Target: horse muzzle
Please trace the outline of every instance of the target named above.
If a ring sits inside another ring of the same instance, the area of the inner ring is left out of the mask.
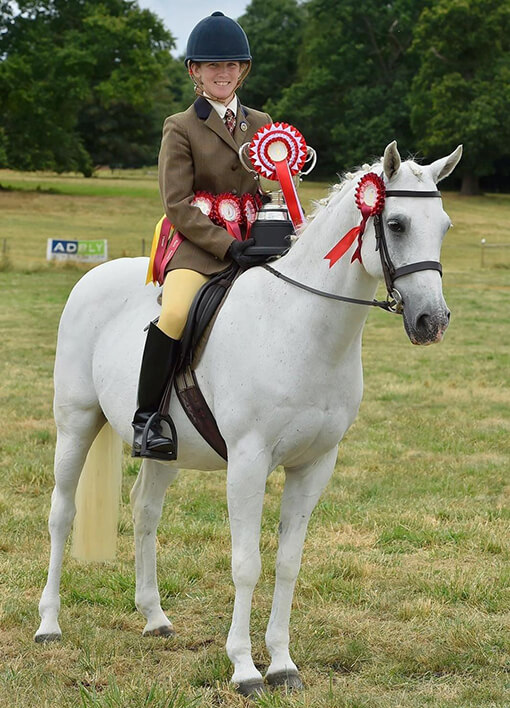
[[[427,345],[440,342],[449,324],[450,316],[450,312],[446,305],[438,310],[432,312],[426,309],[424,309],[416,313],[409,313],[404,304],[403,318],[405,330],[411,342],[416,345]]]

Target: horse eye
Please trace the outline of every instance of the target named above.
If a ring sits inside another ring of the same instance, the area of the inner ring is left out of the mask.
[[[389,229],[395,233],[403,233],[405,230],[405,226],[400,220],[396,219],[390,219],[387,223]]]

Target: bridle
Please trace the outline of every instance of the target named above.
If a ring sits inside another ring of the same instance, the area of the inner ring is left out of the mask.
[[[437,270],[442,277],[442,267],[439,261],[422,261],[395,268],[390,256],[384,229],[382,214],[373,216],[376,241],[376,251],[379,251],[383,273],[387,291],[387,300],[365,300],[338,295],[317,289],[299,282],[284,275],[267,264],[261,266],[272,274],[288,283],[307,291],[327,298],[355,304],[374,306],[396,314],[403,314],[403,302],[401,294],[394,286],[395,280],[405,275],[424,270]],[[433,191],[399,190],[385,190],[385,197],[402,197],[441,198],[441,192],[437,190]]]

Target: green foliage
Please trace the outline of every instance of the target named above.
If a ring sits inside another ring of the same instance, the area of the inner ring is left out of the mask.
[[[296,76],[298,54],[302,41],[304,22],[304,10],[302,5],[298,5],[297,0],[252,0],[239,21],[249,37],[253,63],[251,72],[242,91],[242,99],[246,104],[261,110],[269,99],[274,102],[279,100],[284,89],[292,84]]]
[[[358,163],[370,156],[380,155],[382,148],[395,137],[404,149],[412,147],[405,97],[414,66],[413,59],[408,57],[407,50],[412,40],[412,27],[427,0],[398,0],[382,4],[374,0],[349,0],[339,3],[334,0],[309,0],[305,5],[306,19],[302,48],[299,55],[297,80],[283,92],[283,98],[269,105],[274,117],[289,120],[302,130],[310,143],[319,151],[321,173],[331,173]]]
[[[412,128],[419,146],[431,157],[437,157],[449,151],[458,142],[464,142],[465,152],[460,167],[461,172],[477,175],[491,174],[498,159],[510,156],[510,5],[500,0],[439,0],[423,12],[415,29],[412,52],[419,64],[409,96]]]
[[[0,54],[4,57],[0,65],[0,102],[5,108],[0,119],[0,126],[8,137],[5,150],[8,165],[28,170],[36,169],[77,170],[89,175],[96,164],[135,166],[154,163],[157,155],[162,118],[171,109],[174,96],[179,98],[180,86],[176,90],[164,80],[175,62],[169,53],[174,41],[156,17],[130,0],[105,0],[100,4],[86,0],[22,0],[19,4],[21,13],[14,17],[2,12],[5,30],[0,36]],[[2,141],[0,136],[0,162],[2,158]]]

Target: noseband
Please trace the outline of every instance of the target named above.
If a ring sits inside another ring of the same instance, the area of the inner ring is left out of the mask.
[[[390,256],[383,225],[382,214],[374,215],[374,225],[376,241],[376,251],[379,251],[384,278],[389,299],[387,301],[390,305],[389,310],[400,314],[403,310],[402,297],[400,293],[394,286],[394,281],[400,277],[412,273],[424,270],[437,270],[442,277],[442,267],[440,262],[436,261],[422,261],[396,268],[395,267]],[[441,197],[441,191],[390,190],[385,191],[385,197]]]
[[[412,273],[425,270],[437,270],[442,277],[442,267],[439,261],[422,261],[395,268],[389,253],[381,214],[373,216],[376,240],[376,248],[379,252],[387,291],[387,300],[375,300],[370,301],[338,295],[319,290],[288,277],[266,264],[261,265],[265,270],[288,283],[307,291],[327,298],[350,303],[374,306],[396,314],[403,314],[403,302],[401,294],[394,286],[394,281],[400,277]],[[441,191],[387,190],[384,197],[441,197]]]

